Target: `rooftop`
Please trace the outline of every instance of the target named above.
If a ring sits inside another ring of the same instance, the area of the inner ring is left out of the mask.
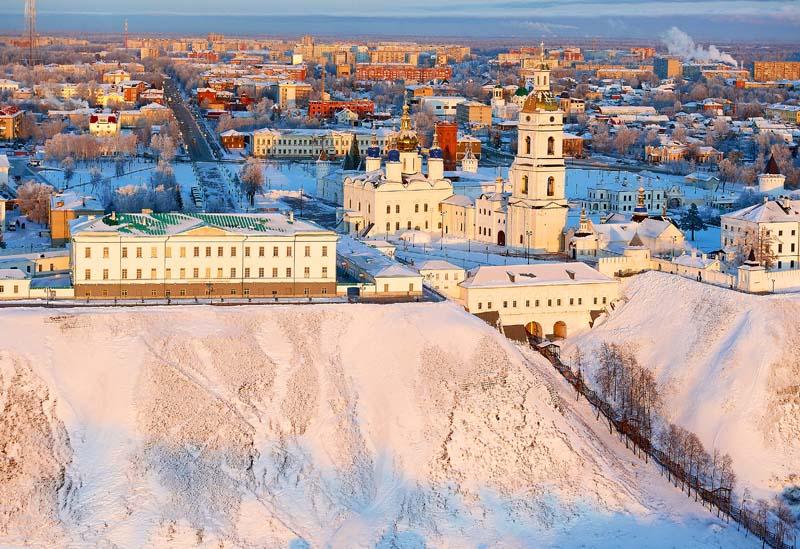
[[[614,279],[602,274],[598,271],[581,262],[572,262],[566,263],[560,262],[558,263],[541,263],[526,265],[496,266],[480,266],[470,272],[468,278],[460,284],[466,288],[485,288],[579,284],[605,283],[614,282]]]

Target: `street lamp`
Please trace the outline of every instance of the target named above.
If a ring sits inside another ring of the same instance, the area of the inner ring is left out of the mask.
[[[441,210],[440,214],[441,220],[441,225],[440,223],[441,228],[440,249],[441,250],[443,250],[443,246],[444,228],[444,220],[445,212]]]
[[[528,230],[525,232],[526,238],[526,260],[529,265],[530,261],[529,250],[530,248],[530,238],[532,234],[532,231]]]

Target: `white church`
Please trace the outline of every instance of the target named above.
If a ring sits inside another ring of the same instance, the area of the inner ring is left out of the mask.
[[[562,151],[564,114],[550,90],[550,70],[543,56],[533,75],[532,90],[525,100],[519,115],[517,155],[510,169],[508,181],[487,182],[485,187],[491,189],[474,200],[466,195],[454,194],[452,182],[444,177],[442,151],[434,140],[427,161],[427,173],[423,173],[418,137],[412,127],[407,105],[404,109],[400,131],[390,145],[384,166],[378,147],[369,147],[364,173],[345,176],[343,184],[343,224],[348,233],[364,237],[391,235],[410,230],[426,231],[530,250],[539,253],[557,253],[564,249],[563,238],[568,209],[565,193],[565,165]]]

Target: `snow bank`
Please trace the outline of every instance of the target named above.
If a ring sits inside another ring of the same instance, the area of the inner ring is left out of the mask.
[[[582,418],[560,396],[544,370],[530,369],[518,350],[486,325],[450,304],[213,307],[199,306],[54,312],[42,309],[1,311],[0,446],[6,452],[0,467],[0,543],[142,547],[146,546],[369,547],[476,546],[582,546],[735,546],[745,539],[659,479],[656,471],[595,432],[592,417]],[[551,369],[541,358],[536,367]]]
[[[589,356],[604,341],[620,343],[634,347],[640,363],[653,370],[664,389],[665,411],[670,419],[697,433],[708,450],[715,446],[731,455],[742,487],[748,487],[758,496],[767,496],[788,486],[800,484],[800,308],[800,298],[785,295],[768,297],[743,294],[662,273],[651,272],[629,279],[625,292],[628,302],[613,312],[605,323],[571,341],[567,354],[577,345]]]

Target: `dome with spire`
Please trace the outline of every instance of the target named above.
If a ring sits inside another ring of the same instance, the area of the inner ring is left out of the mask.
[[[403,113],[401,117],[401,123],[399,135],[397,139],[397,150],[401,152],[413,152],[418,150],[419,142],[416,132],[411,128],[411,118],[409,114],[409,108],[407,103],[403,105]]]
[[[433,136],[433,142],[430,148],[429,153],[429,158],[434,159],[443,159],[443,152],[438,142],[438,136],[435,130]]]
[[[532,113],[538,110],[551,111],[556,111],[559,107],[557,102],[551,93],[547,91],[537,91],[529,94],[523,106],[522,111],[528,113]]]

